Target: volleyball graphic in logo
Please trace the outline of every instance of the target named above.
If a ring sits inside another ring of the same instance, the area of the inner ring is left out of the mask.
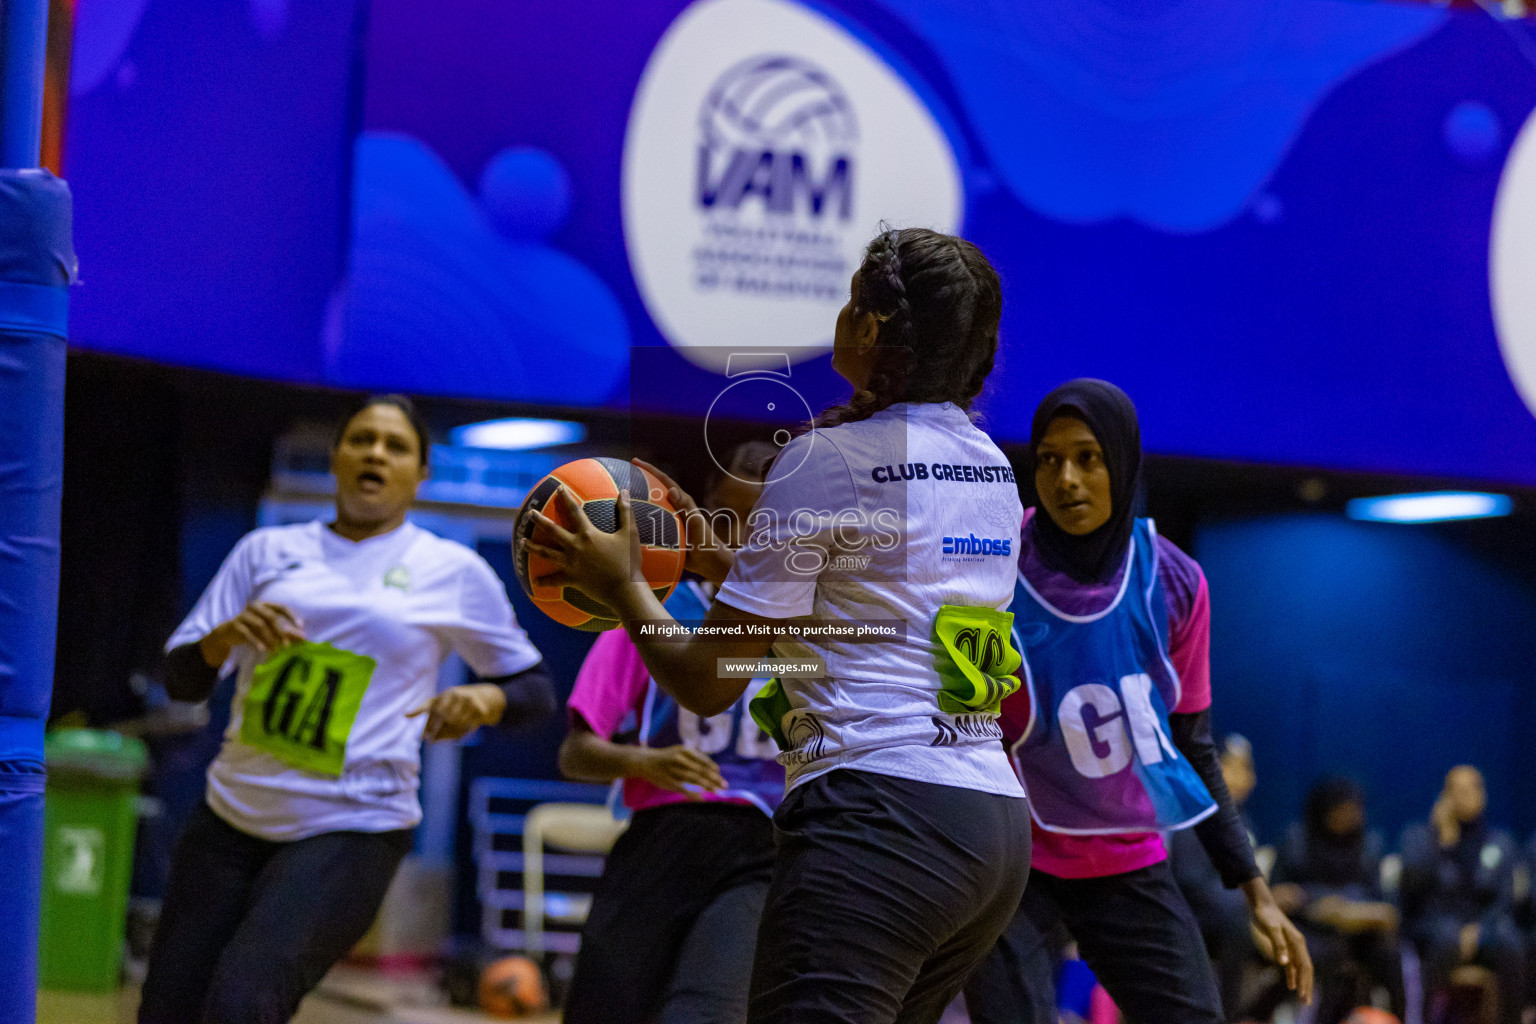
[[[849,100],[831,76],[807,61],[791,56],[756,56],[739,63],[722,75],[706,98],[700,117],[701,135],[706,148],[755,148],[767,151],[800,148],[830,148],[857,138],[857,122]]]
[[[944,128],[925,98],[850,28],[797,0],[696,0],[684,8],[654,49],[637,88],[624,145],[622,203],[626,251],[645,308],[667,342],[696,365],[720,374],[733,354],[757,348],[781,351],[795,364],[829,349],[838,312],[849,296],[849,278],[881,223],[956,231],[963,219],[962,175]]]
[[[761,214],[786,218],[798,215],[808,227],[830,220],[848,221],[853,211],[854,144],[858,129],[850,102],[832,78],[811,62],[785,55],[756,55],[731,67],[717,79],[702,105],[696,189],[701,210],[741,211],[760,207]],[[726,266],[739,265],[739,255],[724,259]],[[766,286],[775,291],[783,282]],[[712,275],[705,270],[701,284]]]

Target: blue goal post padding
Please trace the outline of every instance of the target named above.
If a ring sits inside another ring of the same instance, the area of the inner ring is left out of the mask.
[[[67,288],[76,275],[71,235],[71,198],[67,184],[46,171],[0,169],[0,867],[0,932],[6,948],[0,958],[0,1021],[32,1021],[35,1016],[38,926],[42,874],[44,781],[43,732],[51,697],[58,587]]]

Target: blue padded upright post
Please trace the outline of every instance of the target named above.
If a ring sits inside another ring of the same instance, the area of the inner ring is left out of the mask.
[[[30,168],[38,165],[40,157],[49,0],[5,0],[0,6],[0,168]]]
[[[66,183],[44,170],[0,169],[0,945],[0,1022],[32,1022],[35,1018],[44,813],[43,731],[51,697],[58,589],[67,285],[74,279],[75,260],[71,240],[71,197]]]
[[[71,199],[67,184],[36,167],[40,156],[48,0],[5,0],[0,5],[0,866],[0,1023],[35,1021],[44,820],[43,730],[51,698],[58,588],[67,287],[76,274],[71,237]]]

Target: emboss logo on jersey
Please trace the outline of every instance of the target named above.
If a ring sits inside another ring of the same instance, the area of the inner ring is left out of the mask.
[[[1011,538],[979,538],[973,534],[964,536],[942,537],[942,553],[948,556],[1011,556]]]
[[[396,565],[387,571],[383,578],[383,587],[399,590],[403,592],[409,592],[411,585],[411,578],[408,568],[403,565]]]

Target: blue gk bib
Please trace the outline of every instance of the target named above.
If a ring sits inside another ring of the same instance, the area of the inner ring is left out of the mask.
[[[1034,718],[1012,751],[1038,824],[1049,831],[1082,835],[1145,832],[1189,827],[1215,811],[1215,804],[1195,770],[1171,743],[1168,714],[1179,701],[1180,681],[1168,657],[1168,625],[1165,598],[1159,578],[1155,527],[1146,519],[1137,521],[1122,587],[1109,608],[1091,615],[1073,616],[1052,607],[1019,573],[1013,603],[1015,642],[1024,656]]]

